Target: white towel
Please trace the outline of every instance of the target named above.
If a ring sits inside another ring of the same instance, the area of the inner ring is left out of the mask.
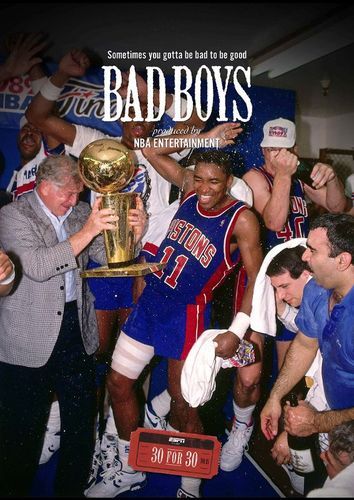
[[[246,182],[239,178],[234,176],[233,178],[233,182],[230,189],[230,194],[235,198],[240,201],[244,201],[246,203],[250,206],[254,205],[253,204],[253,193],[251,189]]]
[[[291,248],[300,245],[306,246],[306,238],[296,238],[275,246],[269,251],[265,257],[257,276],[255,283],[252,301],[252,310],[250,316],[250,325],[252,330],[273,336],[276,336],[276,308],[274,292],[269,276],[266,275],[266,271],[270,262],[279,252],[286,248]]]
[[[213,340],[216,336],[228,330],[209,329],[204,331],[192,347],[185,361],[181,375],[181,389],[184,399],[189,403],[191,407],[197,407],[202,405],[210,399],[215,389],[216,384],[215,380],[216,376],[220,369],[223,361],[221,357],[215,355],[215,350],[216,344]]]

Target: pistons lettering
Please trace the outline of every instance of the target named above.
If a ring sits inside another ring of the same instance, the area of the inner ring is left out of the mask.
[[[197,259],[204,268],[208,267],[213,258],[216,253],[216,247],[212,244],[207,236],[202,233],[202,231],[193,225],[182,219],[174,219],[171,224],[166,239],[177,241],[189,252]]]
[[[297,196],[291,196],[290,200],[291,206],[291,212],[295,214],[298,214],[306,216],[308,215],[307,205],[305,200],[301,197]]]
[[[187,250],[191,251],[194,247],[194,246],[199,239],[201,235],[202,234],[200,230],[196,228],[194,228],[191,232],[188,238],[185,242],[184,246]]]

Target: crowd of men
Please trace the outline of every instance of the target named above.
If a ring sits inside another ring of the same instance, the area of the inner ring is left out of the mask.
[[[4,496],[28,496],[37,467],[61,447],[54,485],[56,496],[112,497],[144,487],[146,474],[128,465],[131,433],[143,424],[136,382],[156,355],[167,359],[167,382],[162,393],[145,408],[145,426],[154,425],[168,432],[204,433],[199,407],[190,406],[181,393],[181,373],[194,343],[211,326],[211,304],[214,292],[236,268],[237,283],[232,323],[214,337],[215,357],[231,360],[244,339],[254,344],[255,362],[236,368],[233,390],[233,419],[229,435],[221,451],[220,468],[228,473],[239,467],[255,426],[254,410],[261,399],[265,336],[276,339],[279,373],[259,417],[265,438],[275,440],[271,455],[279,465],[288,466],[291,461],[286,434],[330,436],[321,441],[322,455],[329,477],[318,475],[318,489],[354,493],[348,478],[353,460],[354,380],[354,224],[352,204],[333,166],[318,162],[313,166],[308,185],[297,177],[298,155],[295,124],[278,116],[264,124],[261,145],[265,162],[237,180],[237,168],[223,148],[234,144],[242,129],[241,123],[225,122],[207,131],[195,112],[187,122],[176,123],[175,130],[184,130],[183,139],[218,140],[219,150],[205,150],[194,156],[193,168],[183,168],[179,161],[189,153],[165,141],[164,146],[134,149],[134,138],[148,138],[154,131],[154,123],[127,121],[116,140],[131,149],[136,166],[133,179],[124,190],[138,192],[137,207],[128,213],[134,235],[137,259],[164,262],[164,269],[138,279],[82,279],[81,272],[107,262],[102,232],[114,230],[121,222],[113,210],[101,206],[101,198],[91,192],[91,203],[79,200],[84,187],[76,158],[91,141],[106,137],[101,131],[70,123],[56,115],[55,104],[70,77],[83,77],[91,62],[83,51],[74,50],[64,55],[50,79],[37,67],[41,61],[36,55],[44,46],[36,35],[15,38],[9,57],[0,70],[2,80],[29,71],[35,95],[22,122],[18,142],[21,159],[13,189],[14,199],[0,209],[0,428],[0,493]],[[298,407],[283,406],[282,401],[312,367],[314,385]],[[103,434],[96,430],[101,399],[97,395],[96,370],[102,360],[108,374],[100,388],[109,395]],[[198,477],[182,477],[176,496],[182,498],[202,497],[203,483]],[[147,85],[138,75],[140,105],[146,117]],[[167,94],[165,114],[175,116],[175,96]],[[325,213],[309,220],[307,203],[313,202]],[[180,199],[171,205],[169,197],[172,184],[180,189]],[[302,495],[309,493],[292,473],[292,486]],[[284,415],[284,426],[279,433],[279,419]],[[121,85],[123,99],[127,89]]]

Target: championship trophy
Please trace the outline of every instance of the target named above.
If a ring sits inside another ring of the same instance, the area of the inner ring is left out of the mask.
[[[84,278],[91,277],[113,277],[140,276],[163,269],[164,263],[134,263],[135,250],[134,233],[128,222],[128,210],[136,207],[136,193],[119,193],[123,188],[128,185],[134,173],[134,162],[130,150],[118,141],[111,139],[101,139],[92,142],[83,149],[79,158],[79,170],[81,178],[86,186],[102,195],[101,208],[112,208],[119,217],[116,230],[103,230],[105,247],[108,265],[93,269],[83,271],[80,275]]]

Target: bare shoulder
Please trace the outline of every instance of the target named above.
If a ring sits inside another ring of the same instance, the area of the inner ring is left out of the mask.
[[[258,219],[252,208],[247,208],[242,211],[237,220],[235,226],[235,234],[242,234],[246,235],[248,234],[250,238],[254,232],[258,233],[259,225]]]
[[[243,175],[242,179],[254,190],[254,189],[268,187],[268,184],[264,176],[260,171],[254,168],[251,168],[247,173]]]

